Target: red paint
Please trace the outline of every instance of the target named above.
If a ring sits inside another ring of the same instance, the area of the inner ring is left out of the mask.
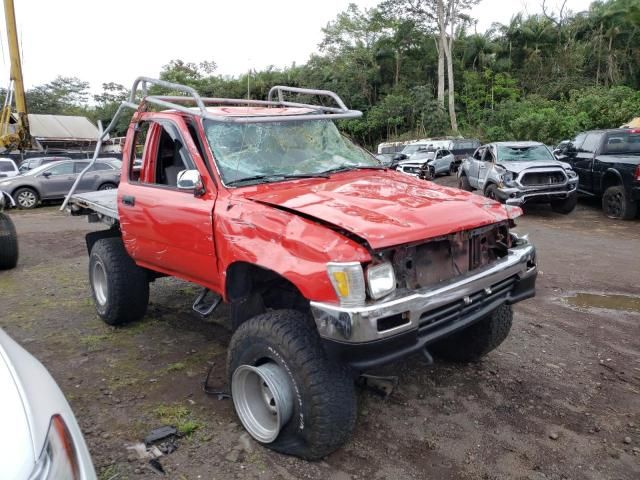
[[[516,208],[507,209],[494,201],[459,190],[440,186],[391,171],[362,170],[335,174],[331,178],[305,179],[229,189],[222,186],[209,149],[205,149],[205,159],[201,158],[182,114],[174,112],[136,113],[128,132],[123,155],[123,173],[118,193],[118,203],[123,240],[130,255],[141,266],[205,286],[225,296],[226,271],[234,262],[247,262],[276,272],[293,283],[308,300],[338,301],[326,273],[326,263],[332,261],[356,261],[365,263],[371,260],[368,248],[377,249],[424,240],[517,217],[522,211]],[[204,182],[206,193],[198,198],[191,193],[152,184],[154,167],[149,161],[157,148],[160,131],[156,124],[150,128],[143,156],[145,160],[139,183],[131,181],[128,175],[136,123],[141,120],[159,120],[172,122],[177,127]],[[214,114],[257,115],[263,109],[254,107],[216,107]],[[201,119],[195,119],[196,134],[205,139]],[[135,205],[131,207],[121,203],[125,196],[135,196]],[[296,109],[278,109],[279,114],[301,113]]]

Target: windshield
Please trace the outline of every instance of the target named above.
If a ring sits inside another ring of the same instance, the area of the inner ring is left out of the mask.
[[[405,146],[401,153],[409,155],[413,154],[419,151],[420,150],[426,150],[427,146],[423,144],[416,144],[412,145]]]
[[[555,160],[555,158],[546,146],[542,145],[535,145],[531,146],[498,146],[498,161],[544,161]]]
[[[56,163],[58,162],[51,162],[53,163],[49,163],[42,165],[41,165],[28,171],[23,173],[22,175],[31,176],[36,175],[51,167]]]
[[[605,154],[640,154],[640,131],[633,131],[629,132],[617,132],[608,135],[607,140],[602,153]]]
[[[207,119],[204,123],[207,140],[212,150],[222,177],[225,183],[236,182],[259,176],[297,176],[312,175],[343,168],[366,167],[378,167],[382,166],[374,157],[341,135],[333,122],[326,120],[295,121],[239,124],[218,122]]]
[[[0,172],[11,172],[15,171],[15,168],[12,162],[6,161],[0,161]]]

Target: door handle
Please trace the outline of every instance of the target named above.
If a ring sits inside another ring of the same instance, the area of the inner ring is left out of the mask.
[[[133,206],[135,205],[135,196],[125,195],[122,198],[122,202],[124,205]]]

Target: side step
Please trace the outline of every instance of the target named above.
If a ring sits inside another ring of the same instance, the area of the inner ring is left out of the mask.
[[[212,292],[208,288],[203,288],[202,292],[197,297],[193,304],[192,309],[199,314],[204,317],[208,316],[213,313],[216,308],[220,303],[222,299],[222,297]],[[210,293],[213,298],[208,301],[206,300]]]

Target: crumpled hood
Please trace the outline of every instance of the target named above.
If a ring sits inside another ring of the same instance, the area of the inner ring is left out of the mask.
[[[521,161],[498,161],[497,165],[501,166],[507,170],[517,174],[521,172],[526,169],[549,168],[559,167],[563,169],[571,169],[571,166],[568,164],[560,161],[554,160],[545,160],[543,161],[531,161],[527,162]]]
[[[456,189],[443,187],[433,183],[419,180],[400,173],[389,171],[368,171],[362,170],[332,176],[330,179],[278,183],[246,194],[246,198],[322,221],[339,227],[367,241],[372,248],[377,249],[429,239],[506,220],[521,214],[519,209],[507,208],[489,199]]]

